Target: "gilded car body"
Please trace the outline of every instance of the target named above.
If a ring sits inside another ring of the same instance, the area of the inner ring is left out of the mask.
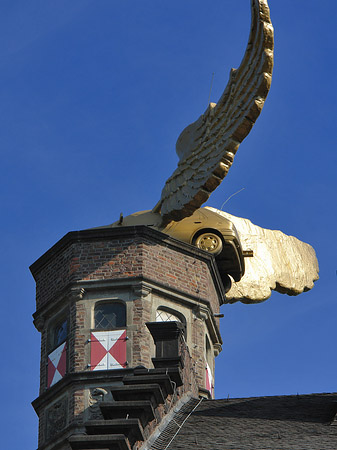
[[[173,221],[163,227],[161,226],[162,220],[160,214],[149,211],[142,211],[134,213],[119,220],[111,225],[112,227],[127,226],[145,225],[158,230],[176,239],[196,246],[202,250],[214,254],[222,280],[226,290],[229,290],[231,283],[229,275],[236,281],[240,280],[244,274],[245,268],[243,253],[238,233],[233,223],[229,220],[204,207],[195,211],[192,216],[186,218],[178,222]]]

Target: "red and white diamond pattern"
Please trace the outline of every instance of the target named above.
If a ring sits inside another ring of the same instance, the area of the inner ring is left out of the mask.
[[[47,388],[49,388],[57,382],[63,378],[66,372],[66,342],[65,342],[48,355],[48,373]]]
[[[211,370],[207,362],[206,365],[206,389],[210,392],[212,397],[213,397],[213,387],[214,389],[213,382],[213,378]]]
[[[91,370],[105,370],[125,368],[127,366],[126,359],[126,330],[116,330],[110,331],[91,332]]]

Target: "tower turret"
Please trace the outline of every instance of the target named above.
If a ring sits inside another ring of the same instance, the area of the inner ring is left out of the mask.
[[[151,433],[173,405],[187,397],[213,396],[214,382],[214,357],[222,350],[217,313],[225,293],[212,255],[144,226],[130,227],[94,229],[68,233],[30,267],[36,282],[36,296],[37,308],[34,318],[35,327],[41,332],[40,396],[32,403],[39,417],[39,449],[99,448],[138,448]],[[109,435],[109,447],[104,446]],[[116,447],[111,446],[116,440]]]

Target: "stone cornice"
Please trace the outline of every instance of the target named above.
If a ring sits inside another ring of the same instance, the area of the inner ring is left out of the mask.
[[[37,414],[40,408],[45,405],[50,403],[50,401],[55,399],[60,396],[65,392],[68,392],[67,388],[71,385],[79,383],[83,386],[83,383],[89,384],[94,383],[121,382],[125,375],[132,374],[134,369],[132,368],[128,368],[126,369],[122,369],[95,371],[91,371],[71,373],[66,374],[60,381],[44,392],[32,402],[32,405]]]
[[[104,290],[108,288],[118,290],[125,290],[132,289],[133,292],[142,296],[147,295],[151,292],[154,293],[163,294],[167,297],[185,304],[192,308],[197,314],[202,309],[205,315],[205,319],[209,327],[211,336],[215,343],[222,344],[219,328],[214,317],[211,313],[211,305],[209,301],[197,295],[193,296],[191,294],[157,282],[148,278],[140,277],[128,277],[128,278],[82,281],[71,283],[68,286],[55,296],[54,300],[44,305],[33,314],[34,324],[39,331],[41,331],[45,318],[51,316],[67,302],[71,303],[73,301],[79,300],[83,298],[83,294],[90,294],[91,290],[95,291]],[[70,296],[71,292],[78,293],[78,295]]]

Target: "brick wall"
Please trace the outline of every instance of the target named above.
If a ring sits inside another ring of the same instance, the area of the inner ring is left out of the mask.
[[[145,236],[137,235],[131,238],[127,236],[123,239],[113,237],[109,240],[91,240],[87,242],[73,242],[64,247],[51,258],[34,274],[37,286],[37,310],[50,303],[72,282],[121,279],[136,277],[142,277],[154,281],[183,293],[192,295],[210,301],[213,313],[219,312],[219,301],[210,272],[207,259],[191,254],[187,254],[169,246],[165,241],[155,243]],[[85,306],[75,302],[69,305],[68,373],[87,370],[89,349],[85,344],[90,337],[89,330],[85,328]],[[146,330],[145,323],[151,320],[151,305],[142,299],[134,301],[133,312],[133,319],[136,330],[132,332],[132,361],[128,362],[133,366],[140,365],[151,366],[150,343],[150,337]],[[203,373],[203,356],[199,355],[204,346],[204,329],[197,321],[193,326],[193,338],[195,346],[192,355],[197,365],[197,373]],[[46,375],[46,331],[44,329],[41,352],[41,391],[45,385]]]
[[[152,338],[145,325],[145,323],[151,321],[151,303],[141,298],[133,301],[133,323],[136,329],[131,333],[132,356],[131,367],[135,367],[139,365],[142,365],[148,368],[152,366],[151,359],[152,355],[151,354]]]
[[[200,387],[205,387],[205,327],[203,322],[199,319],[194,321],[192,331],[193,329],[193,340],[194,344],[191,349],[191,354],[195,369],[196,377],[197,382]]]
[[[72,327],[70,330],[69,339],[69,372],[80,372],[88,369],[88,358],[86,354],[86,349],[88,342],[89,337],[90,337],[86,331],[85,321],[85,317],[86,311],[85,306],[82,302],[78,302],[73,305],[71,309]]]
[[[31,267],[37,286],[36,294],[37,310],[52,300],[70,283],[82,281],[126,278],[143,276],[191,295],[197,295],[210,301],[214,310],[218,310],[219,301],[210,272],[207,257],[195,249],[194,255],[179,251],[178,245],[168,244],[169,237],[153,241],[147,236],[142,234],[121,238],[117,233],[114,237],[112,228],[109,241],[104,235],[100,238],[99,234],[93,239],[84,234],[83,240],[76,240],[68,239],[68,245],[59,245],[60,248],[53,252],[48,252]]]
[[[58,244],[37,261],[31,268],[37,285],[37,312],[35,316],[41,332],[41,373],[40,395],[47,395],[46,382],[46,366],[49,344],[50,325],[54,318],[66,313],[68,319],[68,373],[83,373],[90,372],[90,346],[91,314],[95,299],[86,293],[82,296],[72,292],[83,282],[89,293],[88,283],[93,285],[101,280],[148,280],[158,287],[157,297],[166,288],[177,295],[187,296],[195,306],[210,304],[211,314],[219,312],[219,287],[214,279],[214,269],[211,257],[187,245],[178,243],[163,235],[142,230],[121,236],[109,229],[109,236],[96,231],[94,236],[89,232],[72,235]],[[144,366],[148,368],[152,366],[151,358],[155,355],[152,338],[144,323],[153,321],[153,300],[151,295],[144,294],[140,291],[132,293],[131,325],[128,329],[129,367]],[[198,386],[204,387],[205,379],[205,334],[207,330],[205,321],[193,313],[190,320],[191,348],[183,351],[185,360],[184,371],[184,385],[178,389],[178,398],[188,391],[197,395]],[[82,386],[70,387],[66,392],[68,404],[68,425],[82,422],[85,408],[85,381]],[[48,403],[39,409],[40,419],[40,445],[45,439],[46,420],[45,411],[50,407]],[[157,411],[159,415],[165,414],[165,408]]]

